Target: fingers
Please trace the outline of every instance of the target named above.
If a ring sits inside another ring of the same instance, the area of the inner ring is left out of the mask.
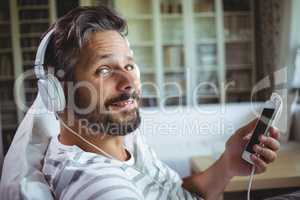
[[[265,147],[266,147],[274,151],[276,151],[280,148],[280,144],[278,140],[272,137],[266,137],[265,135],[261,135],[259,138],[260,143]]]
[[[263,160],[256,156],[257,155],[252,154],[251,157],[252,162],[254,163],[255,167],[256,168],[255,173],[262,173],[266,171],[267,167],[267,163],[263,161]]]
[[[274,138],[274,139],[278,140],[280,136],[280,133],[278,129],[274,127],[270,127],[269,129],[270,137]]]
[[[263,160],[264,162],[268,164],[274,161],[277,157],[277,156],[276,152],[273,151],[267,148],[259,146],[260,145],[255,145],[253,149],[257,154],[258,156],[259,154],[259,158]]]

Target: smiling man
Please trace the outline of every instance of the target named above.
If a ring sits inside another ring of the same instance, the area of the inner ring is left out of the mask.
[[[53,36],[49,44],[46,54],[46,63],[49,69],[54,66],[55,73],[62,82],[67,101],[67,105],[63,112],[59,113],[61,125],[59,136],[51,139],[44,161],[43,172],[55,199],[68,199],[72,200],[93,199],[109,200],[114,199],[173,199],[217,199],[233,176],[250,174],[251,166],[241,159],[241,153],[255,125],[255,120],[238,130],[227,142],[225,151],[219,159],[208,169],[202,173],[187,177],[181,180],[178,174],[157,158],[156,154],[142,139],[140,135],[133,133],[138,127],[141,121],[139,113],[139,101],[141,93],[141,85],[139,75],[139,70],[134,62],[133,55],[125,36],[126,32],[126,21],[111,10],[105,7],[96,8],[76,8],[57,21],[50,29],[54,29]],[[271,137],[264,137],[260,138],[264,147],[256,146],[255,150],[260,157],[252,155],[252,159],[255,164],[257,174],[266,170],[266,165],[274,160],[279,146],[277,139],[279,137],[278,132],[271,128],[270,133]],[[125,142],[126,136],[134,135],[132,146]]]

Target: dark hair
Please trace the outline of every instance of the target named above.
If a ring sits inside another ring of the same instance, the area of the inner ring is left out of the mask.
[[[63,69],[65,76],[61,77],[57,77],[61,80],[73,80],[73,68],[77,61],[77,58],[82,46],[88,38],[90,34],[94,32],[101,31],[114,30],[120,33],[120,35],[125,36],[127,35],[127,22],[114,11],[106,6],[101,5],[97,7],[79,7],[72,10],[62,17],[57,20],[48,30],[55,29],[46,51],[45,59],[45,63],[46,67],[54,67],[56,73],[59,69]]]

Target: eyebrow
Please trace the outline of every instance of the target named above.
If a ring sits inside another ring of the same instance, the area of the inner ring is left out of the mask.
[[[104,54],[96,56],[96,59],[94,59],[98,61],[99,60],[110,59],[116,57],[114,54]],[[130,61],[133,61],[133,57],[128,55],[126,55],[125,58]]]

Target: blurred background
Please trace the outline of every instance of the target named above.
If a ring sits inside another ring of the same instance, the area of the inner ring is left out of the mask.
[[[251,102],[257,105],[268,99],[273,90],[283,95],[285,103],[285,117],[281,123],[283,127],[283,141],[287,143],[291,141],[300,141],[300,129],[297,124],[299,118],[298,89],[300,85],[300,22],[300,1],[294,0],[1,0],[0,5],[0,122],[0,153],[2,159],[8,149],[18,125],[22,119],[26,110],[18,109],[16,105],[17,101],[26,102],[27,107],[31,105],[36,95],[36,80],[32,73],[17,92],[17,98],[14,97],[14,83],[18,76],[28,70],[32,69],[35,55],[42,33],[61,16],[65,14],[73,8],[80,6],[96,6],[102,4],[115,8],[119,13],[127,19],[129,28],[128,37],[133,50],[135,59],[141,70],[142,87],[143,93],[142,105],[145,111],[153,110],[160,111],[162,107],[170,112],[178,108],[188,110],[187,119],[195,118],[200,125],[203,121],[211,125],[219,122],[231,124],[231,128],[219,129],[215,132],[227,132],[218,140],[222,145],[211,145],[211,140],[197,135],[193,129],[189,136],[182,137],[175,134],[170,141],[169,134],[160,134],[160,138],[153,132],[146,134],[151,145],[157,150],[160,157],[177,170],[183,176],[191,173],[190,159],[194,156],[212,154],[220,152],[224,147],[224,142],[230,135],[234,129],[253,117],[252,106]],[[153,124],[165,121],[175,123],[183,116],[161,113],[157,115],[145,115],[145,120]],[[192,112],[194,106],[211,110],[219,110],[222,105],[226,105],[226,111],[209,116],[200,117]],[[175,156],[172,151],[172,147],[178,148]],[[182,129],[177,127],[177,131]]]

